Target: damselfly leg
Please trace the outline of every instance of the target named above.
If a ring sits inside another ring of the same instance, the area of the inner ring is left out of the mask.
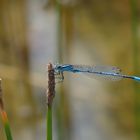
[[[59,83],[63,82],[64,78],[63,72],[55,72],[55,75],[56,83]]]

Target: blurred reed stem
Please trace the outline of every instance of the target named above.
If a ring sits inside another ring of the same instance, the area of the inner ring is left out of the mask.
[[[56,9],[57,19],[57,59],[59,63],[63,63],[63,30],[62,23],[63,25],[62,18],[62,6],[58,0],[55,0]],[[62,106],[59,104],[62,104],[61,99],[61,97],[58,97],[57,100],[57,104],[58,104],[56,108],[56,113],[55,111],[57,118],[56,117],[57,122],[58,138],[56,139],[60,140],[64,139],[64,135],[63,130],[64,128],[62,118],[62,114],[60,106]],[[63,85],[59,85],[58,93],[61,93],[58,95],[62,96],[63,92],[64,92],[62,86]]]
[[[57,19],[57,61],[60,63],[68,62],[70,54],[70,47],[72,28],[74,26],[71,26],[73,21],[71,20],[73,15],[72,14],[72,9],[70,5],[68,4],[62,4],[64,3],[58,0],[55,0],[56,9]],[[56,107],[56,111],[55,111],[57,118],[56,117],[57,123],[58,136],[57,138],[58,140],[62,140],[65,139],[70,140],[71,138],[71,123],[72,125],[71,119],[71,115],[69,102],[69,98],[66,92],[66,87],[63,83],[63,87],[62,85],[59,85],[59,87],[57,91],[59,95],[59,96],[56,101],[57,106]]]
[[[6,111],[5,112],[4,107],[3,96],[2,92],[1,79],[0,82],[0,113],[2,117],[2,121],[4,125],[6,135],[7,139],[8,140],[13,140],[12,137],[10,126]]]
[[[1,111],[2,120],[4,125],[6,135],[7,139],[8,140],[13,140],[10,127],[9,121],[7,115],[8,114],[4,111]]]
[[[139,54],[138,50],[139,52],[138,45],[138,26],[137,11],[137,0],[130,0],[131,4],[131,25],[132,35],[132,39],[133,53],[133,62],[134,66],[133,64],[135,72],[138,72],[139,70],[139,62],[138,64],[139,61],[138,60],[139,56],[138,58]]]
[[[63,33],[62,28],[63,30],[62,25],[62,7],[60,3],[60,2],[57,1],[59,0],[56,0],[56,5],[57,19],[57,53],[58,57],[57,55],[58,58],[57,58],[60,63],[63,63]]]
[[[138,26],[137,11],[137,0],[130,0],[131,12],[131,23],[132,37],[133,57],[133,62],[134,72],[138,74],[139,74],[139,54],[138,39]],[[138,140],[140,140],[140,111],[139,113],[140,106],[140,102],[139,104],[140,98],[140,88],[137,82],[134,82],[135,99],[135,110],[134,108],[135,112],[135,126],[137,137]]]

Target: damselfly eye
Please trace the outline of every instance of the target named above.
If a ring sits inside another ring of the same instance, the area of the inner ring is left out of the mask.
[[[62,66],[57,66],[56,68],[57,70],[61,70]]]

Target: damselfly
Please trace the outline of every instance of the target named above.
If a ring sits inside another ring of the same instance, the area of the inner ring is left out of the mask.
[[[95,78],[96,79],[100,79],[114,81],[118,81],[124,78],[132,79],[138,81],[140,81],[140,77],[134,76],[132,76],[121,74],[121,70],[117,67],[113,66],[93,66],[83,65],[79,65],[63,64],[57,64],[53,66],[54,68],[55,73],[58,77],[59,75],[60,80],[63,81],[64,79],[63,73],[65,72],[82,73],[83,73],[90,76],[91,77]]]

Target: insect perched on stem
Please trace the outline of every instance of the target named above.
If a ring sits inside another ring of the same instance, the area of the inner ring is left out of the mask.
[[[80,65],[63,64],[57,64],[53,65],[53,66],[56,78],[60,79],[59,80],[59,81],[63,81],[64,80],[64,76],[63,73],[65,72],[82,73],[90,76],[91,77],[95,78],[96,79],[106,80],[113,81],[118,81],[125,78],[135,80],[140,82],[140,77],[134,76],[132,76],[121,74],[121,70],[117,67],[113,66],[96,66]]]

